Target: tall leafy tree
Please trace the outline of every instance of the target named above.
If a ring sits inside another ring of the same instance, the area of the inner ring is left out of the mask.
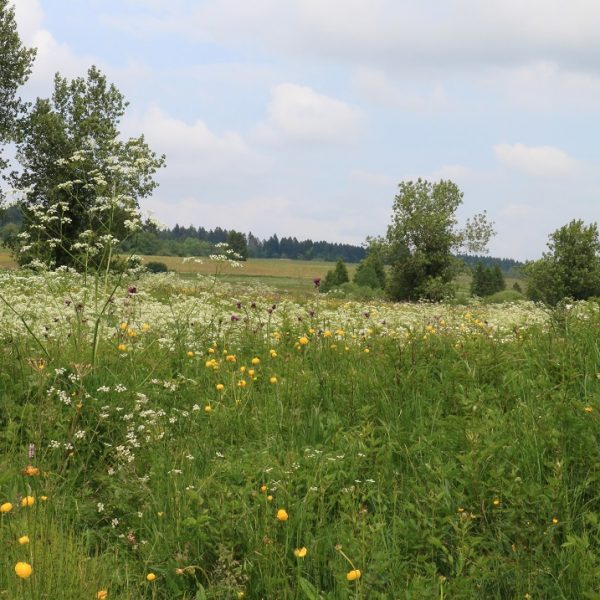
[[[416,182],[411,181],[399,183],[399,192],[394,201],[392,222],[388,229],[387,238],[391,268],[388,287],[391,297],[396,300],[415,300],[420,299],[439,300],[454,294],[452,281],[460,268],[459,263],[452,254],[461,251],[472,252],[484,252],[493,232],[492,224],[488,222],[485,213],[476,215],[460,228],[455,214],[462,202],[463,194],[453,182],[443,180],[435,184],[418,178]]]
[[[23,46],[17,30],[14,9],[7,0],[0,0],[0,172],[8,166],[8,161],[1,156],[2,146],[15,141],[18,122],[24,111],[25,105],[18,95],[18,90],[26,81],[30,74],[36,51]]]
[[[149,195],[157,185],[152,175],[164,164],[164,156],[158,156],[150,150],[143,136],[126,140],[120,139],[119,122],[127,106],[123,95],[96,67],[90,67],[86,78],[77,78],[70,81],[57,74],[51,99],[38,99],[22,124],[16,155],[23,169],[14,178],[14,184],[27,194],[23,203],[24,229],[14,250],[21,265],[38,259],[50,266],[68,265],[78,268],[101,264],[110,256],[117,243],[140,227],[139,200]]]
[[[548,251],[544,253],[541,259],[527,264],[525,270],[528,277],[527,295],[534,300],[539,300],[552,305],[567,297],[580,300],[595,296],[600,296],[600,239],[597,223],[587,225],[581,220],[572,220],[570,223],[558,229],[549,236]]]

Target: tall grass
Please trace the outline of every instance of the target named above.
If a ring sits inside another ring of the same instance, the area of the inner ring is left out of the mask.
[[[581,304],[545,318],[543,312],[514,322],[515,307],[394,307],[378,304],[361,307],[317,298],[303,306],[282,302],[273,307],[267,294],[213,287],[209,293],[171,278],[146,279],[132,293],[123,288],[102,316],[95,367],[87,366],[95,321],[87,306],[77,308],[75,283],[53,281],[58,323],[32,309],[24,318],[49,351],[44,362],[35,342],[18,323],[0,332],[0,387],[3,403],[0,419],[0,503],[11,502],[14,509],[1,515],[0,540],[5,551],[0,570],[0,592],[11,598],[43,599],[122,598],[432,599],[595,598],[600,586],[598,513],[600,508],[600,312],[596,304]],[[32,576],[20,580],[13,568],[19,560],[32,565]],[[392,322],[397,310],[420,316]],[[33,506],[20,506],[27,495],[36,498]]]

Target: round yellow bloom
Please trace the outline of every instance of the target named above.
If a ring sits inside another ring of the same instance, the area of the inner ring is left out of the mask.
[[[277,377],[273,376],[271,378],[270,376],[269,382],[272,384],[276,384],[278,382]]]
[[[278,520],[283,522],[288,520],[289,516],[286,510],[282,508],[280,508],[277,512],[276,517]]]
[[[150,325],[147,323],[143,323],[141,326],[141,330],[144,332],[146,332],[150,329]]]
[[[151,582],[155,580],[156,579],[156,575],[154,573],[150,572],[151,573],[148,573],[146,577],[147,581]]]
[[[189,358],[193,358],[195,354],[194,353],[194,352],[190,350],[190,351],[187,352],[187,357]]]
[[[238,387],[242,388],[246,387],[247,383],[245,380],[239,380],[237,386],[238,384]]]
[[[108,598],[108,594],[107,590],[101,590],[97,592],[97,600],[105,600]]]
[[[128,326],[129,325],[125,322],[121,322],[119,326],[120,330],[123,331],[127,330]]]
[[[226,361],[228,362],[235,363],[236,361],[236,356],[231,354],[226,356]]]
[[[18,538],[18,543],[21,545],[25,545],[29,543],[29,541],[30,541],[28,536],[25,535]]]
[[[23,469],[22,473],[27,476],[36,476],[40,474],[40,469],[31,465],[29,465]]]
[[[357,569],[353,569],[346,574],[346,577],[348,581],[354,581],[360,579],[361,575],[361,571]]]
[[[306,547],[302,547],[300,548],[296,548],[294,551],[294,555],[299,558],[303,558],[307,555],[308,551]]]
[[[273,497],[272,495],[268,495],[267,498],[268,501],[271,502],[273,501]]]
[[[584,409],[585,412],[587,413],[591,413],[593,412],[593,408],[590,406],[586,406]]]
[[[216,384],[216,389],[217,391],[222,392],[225,388],[224,384],[220,383],[218,384]]]
[[[32,506],[35,504],[35,498],[32,496],[25,496],[21,501],[21,506],[25,507]]]
[[[10,512],[13,508],[13,507],[12,503],[8,502],[6,502],[1,505],[0,506],[0,513],[4,514]]]
[[[122,343],[120,343],[117,348],[121,352],[125,352],[127,349],[126,345]]]
[[[211,347],[211,348],[208,349],[208,353],[210,354],[214,354],[215,353],[215,349]]]
[[[309,342],[308,338],[305,336],[303,336],[299,338],[299,344],[302,345],[307,345]]]
[[[252,378],[254,378],[255,374],[255,370],[253,369],[249,369],[248,372],[248,376]]]
[[[266,493],[268,489],[266,485],[262,484],[264,485],[261,485],[260,490],[262,493]]]
[[[556,525],[557,524],[559,523],[559,519],[555,517],[552,518],[552,523]]]
[[[45,502],[46,501],[48,500],[48,496],[42,495],[41,497],[40,495],[40,500]]]
[[[251,359],[251,364],[255,366],[259,364],[260,362],[260,358],[256,357],[255,357]]]
[[[15,566],[15,572],[17,576],[23,579],[26,579],[31,576],[32,572],[32,568],[30,564],[25,562],[18,562]]]
[[[210,404],[208,404],[204,407],[204,411],[208,413],[212,411],[212,408]]]
[[[276,358],[277,356],[277,352],[273,349],[271,349],[270,352],[270,357],[272,358]]]
[[[496,498],[496,499],[493,500],[492,504],[495,506],[499,506],[501,502],[500,500]]]

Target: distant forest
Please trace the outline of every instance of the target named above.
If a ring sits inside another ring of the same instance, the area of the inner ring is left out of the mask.
[[[226,242],[233,231],[217,227],[213,229],[191,226],[186,227],[178,225],[161,230],[149,229],[138,233],[121,244],[120,249],[124,252],[134,251],[144,255],[173,256],[208,256],[214,252],[215,244]],[[323,241],[299,240],[295,237],[279,237],[275,233],[267,239],[261,239],[251,233],[243,234],[247,247],[247,257],[252,258],[281,258],[303,260],[315,260],[336,261],[340,258],[349,263],[356,263],[366,257],[366,248],[361,246]],[[515,275],[523,264],[513,259],[474,255],[458,255],[457,257],[473,269],[479,260],[486,266],[499,265],[504,274]],[[22,218],[20,210],[16,207],[11,207],[0,214],[0,242],[9,242],[10,238],[18,233]]]

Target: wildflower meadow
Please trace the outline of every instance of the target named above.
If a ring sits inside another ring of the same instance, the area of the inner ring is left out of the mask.
[[[315,293],[294,299],[269,287],[230,285],[215,277],[134,274],[90,280],[68,269],[36,274],[13,270],[0,273],[0,385],[2,399],[0,452],[0,596],[13,599],[341,599],[600,598],[599,528],[600,488],[600,306],[590,300],[550,310],[532,303],[484,305],[357,303]]]

